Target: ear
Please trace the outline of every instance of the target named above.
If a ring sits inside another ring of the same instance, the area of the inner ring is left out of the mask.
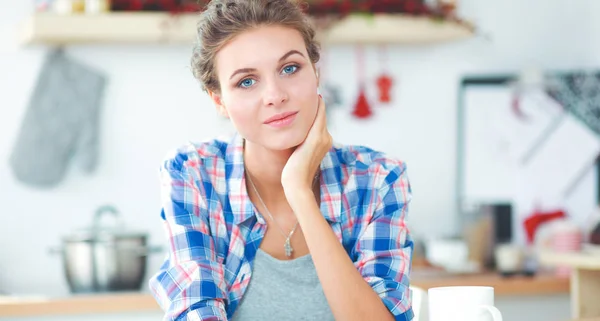
[[[217,110],[223,117],[228,118],[229,118],[229,116],[227,110],[222,101],[220,94],[213,92],[214,91],[209,91],[208,93],[211,99],[215,105],[217,109]]]
[[[318,88],[320,84],[320,73],[318,69],[316,70],[317,86]]]
[[[312,66],[315,73],[315,74],[317,81],[317,87],[319,87],[320,83],[320,71],[319,69],[315,63],[313,63]]]

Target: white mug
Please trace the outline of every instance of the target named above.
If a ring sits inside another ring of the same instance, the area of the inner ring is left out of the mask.
[[[500,312],[494,305],[494,288],[482,286],[451,286],[447,287],[442,287],[430,288],[428,291],[428,307],[429,321],[502,321],[502,316]]]
[[[495,247],[494,252],[496,263],[497,270],[501,272],[518,272],[522,270],[523,266],[524,255],[523,251],[519,246],[511,244],[500,244]]]
[[[454,269],[464,267],[468,262],[468,246],[464,241],[447,239],[432,239],[427,242],[426,247],[426,255],[429,262],[434,265],[448,269]]]

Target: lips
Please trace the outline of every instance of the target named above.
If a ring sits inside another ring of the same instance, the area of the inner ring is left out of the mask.
[[[286,112],[275,115],[271,117],[264,121],[264,124],[270,124],[281,121],[294,116],[299,112],[295,111],[293,112]]]

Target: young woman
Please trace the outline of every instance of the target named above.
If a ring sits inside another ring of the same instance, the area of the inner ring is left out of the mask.
[[[409,291],[409,277],[413,245],[405,223],[411,192],[405,164],[366,147],[334,145],[326,127],[325,106],[318,92],[319,80],[315,65],[320,58],[314,30],[294,0],[213,0],[201,15],[198,30],[198,44],[192,59],[193,70],[219,111],[233,122],[238,134],[230,141],[215,140],[182,146],[167,157],[161,169],[163,200],[162,216],[168,239],[168,257],[158,273],[151,278],[150,287],[166,314],[164,320],[343,320],[411,320],[413,316]]]

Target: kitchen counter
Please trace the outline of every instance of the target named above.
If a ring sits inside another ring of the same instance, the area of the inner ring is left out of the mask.
[[[10,316],[31,316],[54,315],[90,314],[101,313],[131,312],[148,311],[159,311],[159,306],[150,294],[132,292],[134,293],[95,294],[87,295],[75,295],[68,297],[55,298],[25,297],[0,297],[0,318]]]
[[[413,271],[411,284],[427,290],[432,287],[453,286],[487,286],[494,287],[496,296],[542,295],[559,294],[569,294],[570,282],[568,278],[560,278],[550,274],[541,274],[531,277],[523,276],[503,277],[497,273],[492,272],[471,274],[455,275],[434,270],[421,269]]]
[[[126,312],[135,312],[160,311],[158,305],[152,296],[147,293],[117,293],[113,294],[78,295],[61,298],[24,298],[0,297],[0,317],[19,316],[66,315]],[[470,275],[455,275],[444,273],[434,270],[414,270],[412,276],[412,284],[426,290],[432,287],[460,285],[471,285],[490,286],[494,287],[497,296],[540,295],[569,293],[569,280],[548,275],[540,275],[533,277],[523,277],[503,278],[495,273],[486,273]]]

